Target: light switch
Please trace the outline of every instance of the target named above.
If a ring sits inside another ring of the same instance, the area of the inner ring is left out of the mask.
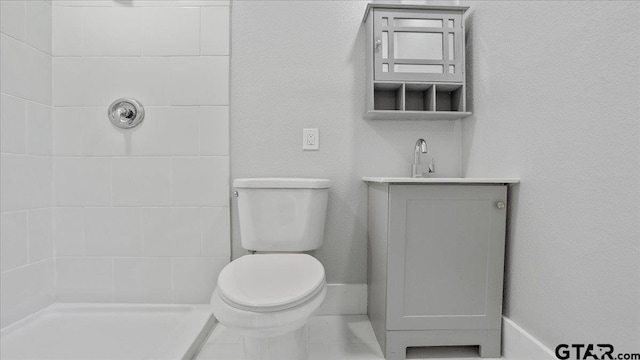
[[[303,150],[318,150],[319,148],[319,134],[318,129],[303,129]]]

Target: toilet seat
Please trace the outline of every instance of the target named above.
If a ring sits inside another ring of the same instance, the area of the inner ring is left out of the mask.
[[[229,305],[238,309],[255,312],[272,312],[285,310],[302,304],[313,298],[325,288],[325,273],[322,264],[316,259],[306,254],[296,254],[269,254],[247,255],[233,261],[224,268],[219,275],[217,288],[219,297]]]

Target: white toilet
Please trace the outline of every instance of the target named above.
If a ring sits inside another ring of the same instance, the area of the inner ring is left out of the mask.
[[[237,194],[241,243],[244,248],[258,253],[241,257],[226,266],[221,272],[211,300],[212,312],[220,323],[243,336],[244,360],[304,360],[308,358],[308,323],[323,302],[326,294],[325,272],[321,263],[313,257],[302,252],[317,249],[322,245],[330,180],[324,179],[288,178],[255,178],[251,179],[236,179],[233,184]]]

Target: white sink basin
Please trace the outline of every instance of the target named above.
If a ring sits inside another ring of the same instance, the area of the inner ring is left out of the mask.
[[[434,178],[420,178],[398,177],[363,177],[364,182],[383,183],[406,184],[482,184],[515,184],[520,182],[519,178]]]

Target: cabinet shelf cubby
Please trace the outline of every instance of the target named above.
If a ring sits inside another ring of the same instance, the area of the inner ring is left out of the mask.
[[[374,86],[374,110],[404,110],[404,83],[376,83]]]
[[[402,82],[374,82],[373,103],[374,109],[366,112],[364,118],[374,120],[446,120],[459,119],[472,114],[466,111],[464,88],[463,84],[448,83]]]
[[[435,98],[435,107],[436,111],[464,111],[465,104],[464,103],[464,90],[462,84],[442,84],[436,85]]]
[[[412,111],[435,111],[435,103],[434,90],[435,86],[433,84],[423,83],[407,83],[405,86],[405,110]]]

